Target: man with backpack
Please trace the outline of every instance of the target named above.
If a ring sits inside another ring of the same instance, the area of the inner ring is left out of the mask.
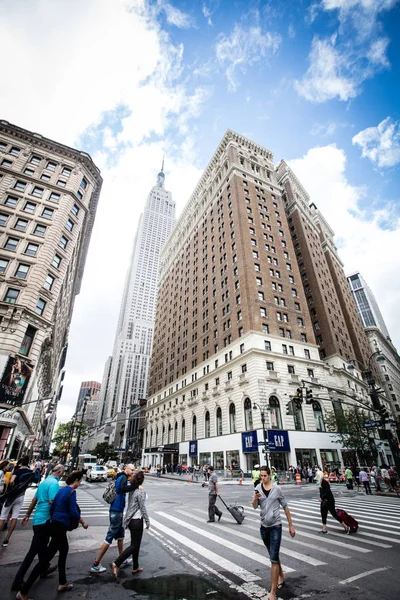
[[[123,544],[125,531],[123,525],[123,514],[125,507],[125,496],[127,492],[132,492],[139,486],[130,482],[135,469],[134,464],[129,464],[125,466],[123,471],[117,475],[115,482],[115,491],[107,489],[104,495],[104,499],[110,503],[109,517],[110,521],[110,525],[103,543],[97,556],[89,570],[93,573],[103,573],[107,569],[101,565],[101,560],[115,538],[117,542],[119,554],[123,553]]]
[[[21,510],[26,490],[33,482],[35,478],[35,474],[29,467],[29,457],[25,456],[19,461],[18,466],[11,477],[9,489],[5,495],[0,517],[0,534],[8,517],[11,512],[11,523],[10,528],[5,538],[2,543],[3,547],[7,547],[11,536],[16,526],[19,514]]]

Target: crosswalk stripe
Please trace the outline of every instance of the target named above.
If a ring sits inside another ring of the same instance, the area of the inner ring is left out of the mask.
[[[367,505],[363,503],[355,503],[348,500],[338,499],[337,504],[340,504],[340,506],[344,506],[349,508],[349,510],[357,511],[361,511],[364,513],[371,513],[379,515],[383,513],[387,516],[392,520],[396,521],[400,521],[399,511],[400,503],[397,511],[389,511],[384,507],[376,507],[370,504]],[[309,503],[312,505],[319,505],[319,501],[314,501]],[[293,501],[300,505],[300,501]]]
[[[379,547],[386,548],[392,548],[393,546],[391,545],[364,539],[362,536],[369,535],[373,535],[364,532],[363,531],[361,535],[358,531],[355,538],[351,538],[358,542]],[[343,530],[335,527],[329,526],[329,535],[331,536],[338,537],[343,539]],[[300,527],[303,529],[307,529],[315,532],[315,525],[306,525],[300,524],[302,525],[296,525],[296,531]],[[372,536],[379,539],[383,539],[378,536]],[[322,540],[326,539],[322,536]]]
[[[260,581],[260,577],[232,562],[222,557],[183,535],[167,527],[152,517],[152,526],[161,531],[171,538],[176,540],[198,554],[208,559],[220,567],[225,571],[230,572],[246,582]]]
[[[244,555],[249,558],[266,566],[267,564],[267,560],[266,556],[261,556],[258,554],[247,549],[244,549],[236,544],[227,540],[221,538],[211,533],[208,529],[205,531],[186,522],[183,522],[179,519],[162,511],[157,511],[157,514],[175,523],[193,531],[193,532],[219,544],[234,551]],[[283,565],[282,566],[283,571],[289,572],[294,570]]]
[[[303,554],[283,547],[281,545],[280,553],[291,557],[314,566],[318,566],[325,565],[326,563]],[[255,537],[242,532],[235,528],[234,534],[235,536],[245,540],[261,546],[265,548],[264,544],[261,539]],[[180,511],[180,513],[186,515],[192,519],[201,522],[205,520],[190,513],[185,511]],[[212,528],[225,532],[223,533],[228,533],[226,526],[215,523]]]
[[[373,574],[384,571],[389,569],[389,567],[383,567],[379,568],[373,569],[346,579],[338,582],[340,583],[338,584],[344,585],[350,583],[359,579],[367,576]]]

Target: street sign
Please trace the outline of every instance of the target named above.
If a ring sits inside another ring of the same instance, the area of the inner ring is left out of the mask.
[[[372,420],[365,422],[363,425],[364,428],[369,428],[380,427],[381,425],[381,421],[379,420]]]

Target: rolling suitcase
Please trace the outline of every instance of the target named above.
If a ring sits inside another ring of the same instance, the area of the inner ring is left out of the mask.
[[[359,525],[357,521],[345,511],[342,509],[336,509],[336,511],[341,520],[349,527],[352,533],[356,533],[358,529]]]
[[[224,505],[230,513],[234,518],[239,525],[243,522],[245,516],[244,513],[244,508],[241,506],[234,505],[230,505],[228,506],[224,501],[220,495],[219,497]]]

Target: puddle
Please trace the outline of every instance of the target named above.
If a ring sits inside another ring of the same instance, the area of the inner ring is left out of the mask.
[[[203,578],[189,575],[181,575],[177,574],[163,577],[158,577],[147,579],[131,579],[122,583],[125,589],[133,590],[137,594],[144,597],[148,600],[204,600],[208,599],[229,600],[229,597],[224,594],[210,582]]]

